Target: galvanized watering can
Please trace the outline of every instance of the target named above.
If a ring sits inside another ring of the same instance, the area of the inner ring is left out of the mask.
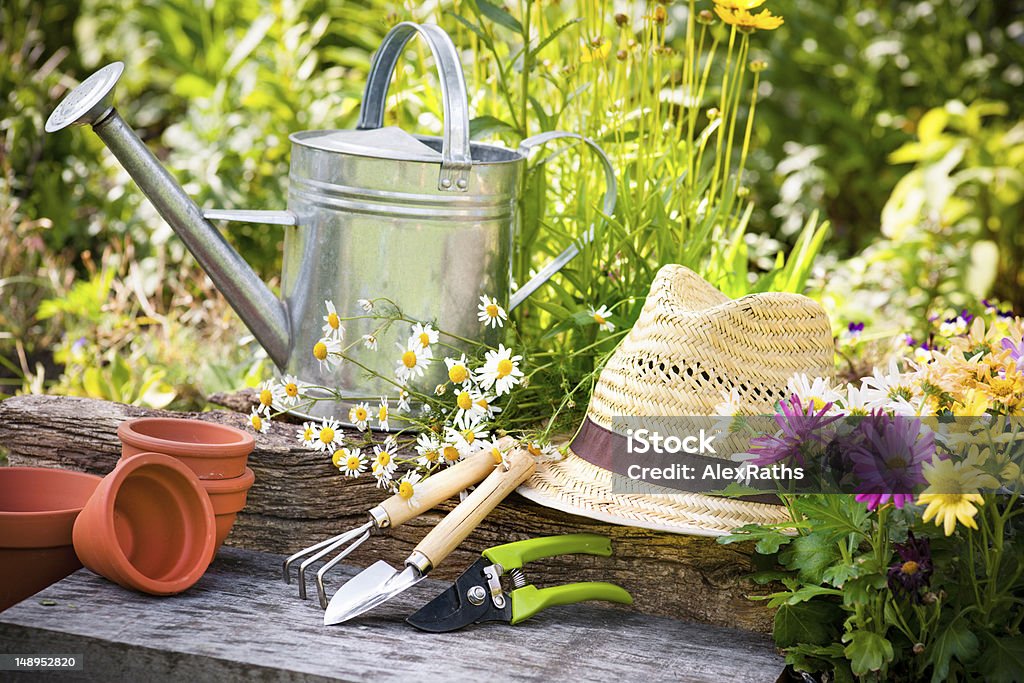
[[[608,158],[594,142],[572,133],[551,132],[525,139],[518,150],[470,142],[467,93],[458,53],[448,35],[437,26],[402,23],[389,32],[373,59],[356,131],[309,130],[292,134],[288,206],[286,211],[200,210],[112,106],[114,87],[124,68],[120,61],[101,68],[70,93],[50,116],[44,129],[52,133],[72,125],[90,124],[197,259],[280,370],[313,384],[333,387],[345,394],[345,401],[321,401],[296,413],[345,419],[353,403],[396,393],[395,387],[349,362],[323,374],[310,350],[322,335],[325,299],[334,301],[340,315],[358,315],[357,300],[386,296],[397,303],[409,318],[436,322],[446,330],[468,339],[484,338],[476,309],[482,293],[515,307],[565,265],[593,235],[592,225],[572,245],[508,298],[512,253],[519,227],[519,203],[529,151],[556,138],[574,138],[587,144],[600,157],[607,183],[602,212],[609,216],[615,207],[615,178]],[[381,127],[390,77],[406,44],[417,33],[426,40],[438,67],[443,101],[443,137],[415,137]],[[224,220],[285,226],[281,299],[277,298],[209,221]],[[378,328],[379,320],[363,319],[347,323],[345,346],[357,341],[348,352],[359,363],[387,377],[393,376],[398,343],[408,338],[407,325],[396,325],[378,338],[379,352],[365,350],[357,340]],[[444,363],[436,363],[423,382],[427,388],[445,380]]]

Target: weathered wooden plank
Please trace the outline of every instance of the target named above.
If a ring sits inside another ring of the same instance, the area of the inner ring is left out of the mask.
[[[520,625],[484,624],[441,636],[417,632],[402,619],[446,587],[445,583],[429,579],[347,625],[322,626],[322,612],[313,601],[299,601],[279,577],[281,557],[226,547],[197,586],[174,598],[157,598],[124,590],[84,569],[0,615],[0,652],[15,654],[84,654],[84,669],[78,678],[105,681],[255,680],[276,681],[481,681],[504,680],[531,681],[574,680],[605,681],[775,681],[784,665],[764,635],[649,616],[616,607],[583,604],[549,609]],[[342,566],[339,578],[349,577],[357,570]]]
[[[712,538],[686,536],[610,525],[544,508],[514,495],[494,511],[447,561],[434,572],[438,578],[452,579],[484,549],[492,545],[542,535],[583,532],[601,533],[612,537],[615,554],[611,559],[582,556],[538,561],[530,565],[530,577],[539,585],[588,580],[606,580],[618,583],[634,593],[636,611],[764,632],[770,629],[771,615],[762,602],[753,602],[746,596],[765,591],[745,579],[755,568],[750,546],[717,544]],[[346,481],[332,468],[327,457],[298,446],[294,425],[274,423],[266,434],[257,435],[257,446],[249,462],[257,477],[246,510],[240,514],[228,544],[251,549],[286,554],[365,521],[365,512],[383,498],[369,477]],[[104,474],[112,469],[121,451],[115,430],[120,421],[134,416],[170,414],[97,400],[48,396],[16,396],[0,403],[0,442],[9,450],[11,464],[58,466]],[[398,565],[453,504],[449,503],[366,544],[346,561],[363,567],[380,558]],[[212,411],[190,416],[245,428],[246,416],[232,411]]]

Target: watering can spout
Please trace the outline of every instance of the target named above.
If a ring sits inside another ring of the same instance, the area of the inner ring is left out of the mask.
[[[61,102],[46,122],[45,131],[52,133],[73,125],[89,124],[170,225],[267,352],[277,366],[284,368],[288,360],[290,347],[290,327],[285,306],[208,220],[206,216],[217,217],[216,212],[203,213],[112,106],[114,87],[123,70],[122,62],[115,62],[102,68],[84,81]],[[273,222],[290,222],[281,219],[285,212],[267,212],[280,215]]]

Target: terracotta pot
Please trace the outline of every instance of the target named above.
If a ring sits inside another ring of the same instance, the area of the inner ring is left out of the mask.
[[[76,518],[101,481],[99,476],[56,469],[27,467],[0,467],[0,612],[74,572],[81,567],[72,545],[72,529]]]
[[[143,453],[121,461],[99,485],[74,524],[73,537],[75,549],[82,563],[91,570],[125,587],[156,595],[170,595],[186,590],[198,581],[213,558],[216,534],[213,507],[198,478],[189,468],[172,457],[155,453]]]
[[[247,494],[255,479],[253,471],[246,466],[245,472],[242,476],[230,479],[212,480],[203,480],[201,484],[209,496],[214,510],[216,523],[216,542],[215,551],[219,548],[229,534],[236,519],[237,513],[245,507]]]
[[[245,470],[247,458],[255,446],[255,440],[252,435],[229,426],[200,420],[173,418],[140,418],[122,422],[118,428],[118,436],[122,443],[122,459],[144,452],[153,452],[172,456],[182,461],[201,479],[224,479],[242,476]]]

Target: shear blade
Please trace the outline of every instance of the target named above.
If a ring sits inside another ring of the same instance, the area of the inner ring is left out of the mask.
[[[457,630],[471,624],[486,621],[511,621],[511,610],[506,597],[505,609],[495,608],[487,588],[487,581],[482,569],[489,564],[482,558],[477,561],[458,578],[454,584],[406,619],[407,623],[423,631],[434,633],[442,633]],[[477,586],[484,591],[486,596],[479,606],[468,599],[469,590]]]

